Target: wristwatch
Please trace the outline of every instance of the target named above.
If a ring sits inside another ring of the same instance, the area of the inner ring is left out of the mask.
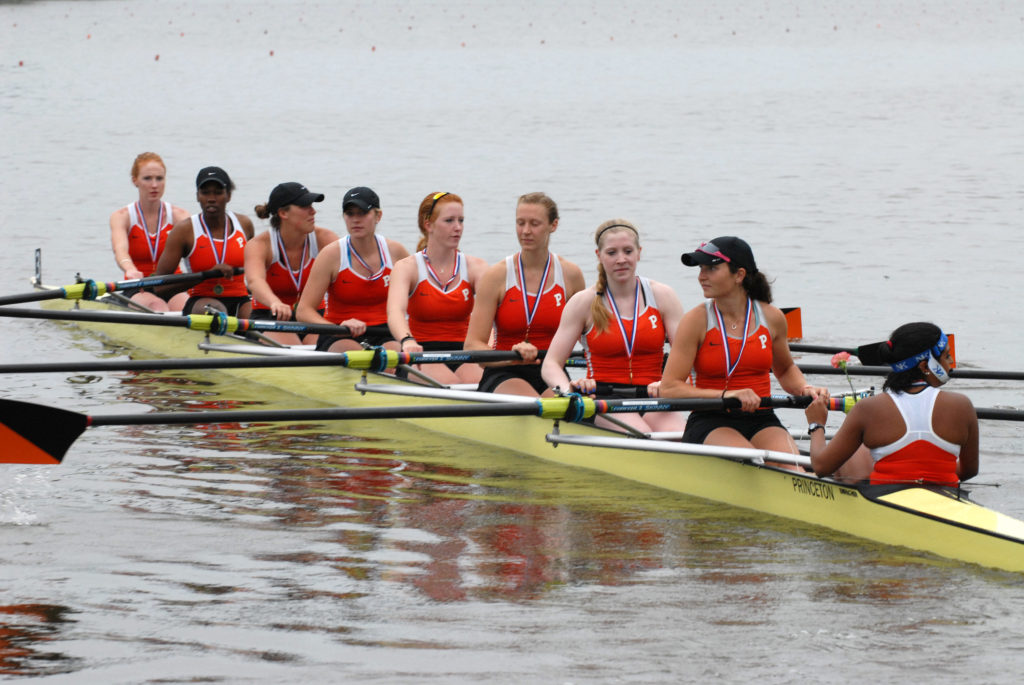
[[[808,427],[807,434],[809,436],[813,434],[813,432],[820,429],[824,431],[825,427],[823,424],[817,423],[810,423]]]

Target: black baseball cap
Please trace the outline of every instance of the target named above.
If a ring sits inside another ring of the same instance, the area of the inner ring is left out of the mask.
[[[681,262],[687,266],[710,265],[725,262],[731,263],[738,267],[742,267],[752,274],[757,272],[756,263],[750,247],[744,240],[733,236],[721,236],[705,243],[692,252],[681,254]]]
[[[353,204],[365,211],[369,211],[371,209],[380,208],[380,200],[376,193],[371,189],[367,187],[355,187],[346,192],[343,199],[342,206],[343,211],[348,205]]]
[[[196,178],[196,185],[197,189],[201,187],[208,182],[215,182],[225,188],[231,189],[232,185],[231,179],[225,171],[219,167],[213,166],[208,166],[200,170]]]
[[[267,210],[272,213],[276,213],[280,208],[291,205],[306,207],[315,202],[322,202],[326,197],[322,194],[311,192],[307,187],[297,182],[285,182],[277,185],[271,192],[267,205]]]

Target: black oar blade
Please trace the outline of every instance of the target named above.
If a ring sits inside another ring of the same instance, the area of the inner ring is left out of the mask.
[[[57,464],[61,462],[69,447],[84,431],[89,423],[86,415],[61,409],[11,400],[0,400],[0,463],[43,464]]]

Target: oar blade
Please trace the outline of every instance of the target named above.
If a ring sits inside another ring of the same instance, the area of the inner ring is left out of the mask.
[[[41,464],[59,464],[69,448],[88,426],[88,417],[83,414],[56,408],[11,400],[0,400],[0,463]]]

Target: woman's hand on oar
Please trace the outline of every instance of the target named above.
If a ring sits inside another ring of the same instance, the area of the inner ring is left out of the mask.
[[[93,300],[108,293],[132,289],[178,284],[190,284],[213,278],[222,278],[223,274],[217,268],[206,271],[189,273],[160,275],[117,282],[100,282],[89,279],[73,284],[48,290],[37,290],[29,293],[7,296],[0,296],[0,305],[16,304],[53,299],[64,299],[75,300],[80,299]],[[235,268],[236,275],[242,273],[242,268]]]

